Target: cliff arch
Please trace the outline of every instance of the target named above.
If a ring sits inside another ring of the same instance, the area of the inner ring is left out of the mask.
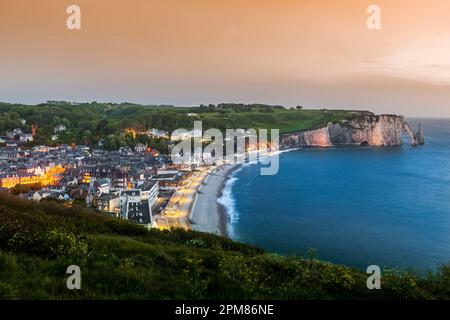
[[[414,133],[412,129],[408,123],[404,122],[403,127],[404,133],[405,131],[408,135],[410,139],[412,147],[413,146],[417,146],[419,144]]]

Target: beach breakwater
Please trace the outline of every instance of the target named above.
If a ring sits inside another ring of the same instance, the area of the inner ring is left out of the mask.
[[[280,137],[280,150],[303,147],[321,147],[344,146],[352,145],[359,146],[398,146],[402,145],[402,137],[406,132],[413,146],[420,145],[425,143],[421,125],[415,134],[409,124],[405,121],[403,116],[395,115],[376,115],[370,112],[358,112],[350,119],[334,123],[330,122],[325,127],[285,134]]]

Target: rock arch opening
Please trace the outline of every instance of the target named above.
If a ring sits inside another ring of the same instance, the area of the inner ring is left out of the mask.
[[[415,134],[412,129],[411,127],[408,123],[404,122],[403,127],[403,131],[408,135],[412,146],[422,145],[425,143],[424,140],[422,128],[420,123],[419,125],[418,132]]]

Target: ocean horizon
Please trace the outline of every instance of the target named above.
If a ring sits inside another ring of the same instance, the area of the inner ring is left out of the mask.
[[[313,248],[320,259],[364,269],[373,264],[386,268],[412,268],[420,271],[435,270],[441,265],[450,261],[450,119],[406,119],[415,129],[421,122],[424,129],[426,145],[413,148],[405,135],[403,147],[342,147],[301,149],[280,153],[280,172],[272,177],[259,175],[260,164],[244,164],[234,171],[226,183],[219,203],[225,206],[229,220],[228,229],[232,239],[262,247],[270,251],[284,254],[303,255]]]

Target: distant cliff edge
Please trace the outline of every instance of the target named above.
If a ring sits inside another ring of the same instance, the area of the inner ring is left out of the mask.
[[[422,145],[425,143],[421,124],[415,134],[409,124],[405,121],[403,116],[395,115],[376,115],[370,112],[354,112],[354,116],[348,120],[344,120],[334,123],[330,122],[326,126],[310,130],[302,131],[282,135],[280,139],[280,148],[285,149],[303,147],[325,147],[350,145],[373,146],[397,146],[402,145],[402,137],[405,133],[408,135],[413,146]]]

